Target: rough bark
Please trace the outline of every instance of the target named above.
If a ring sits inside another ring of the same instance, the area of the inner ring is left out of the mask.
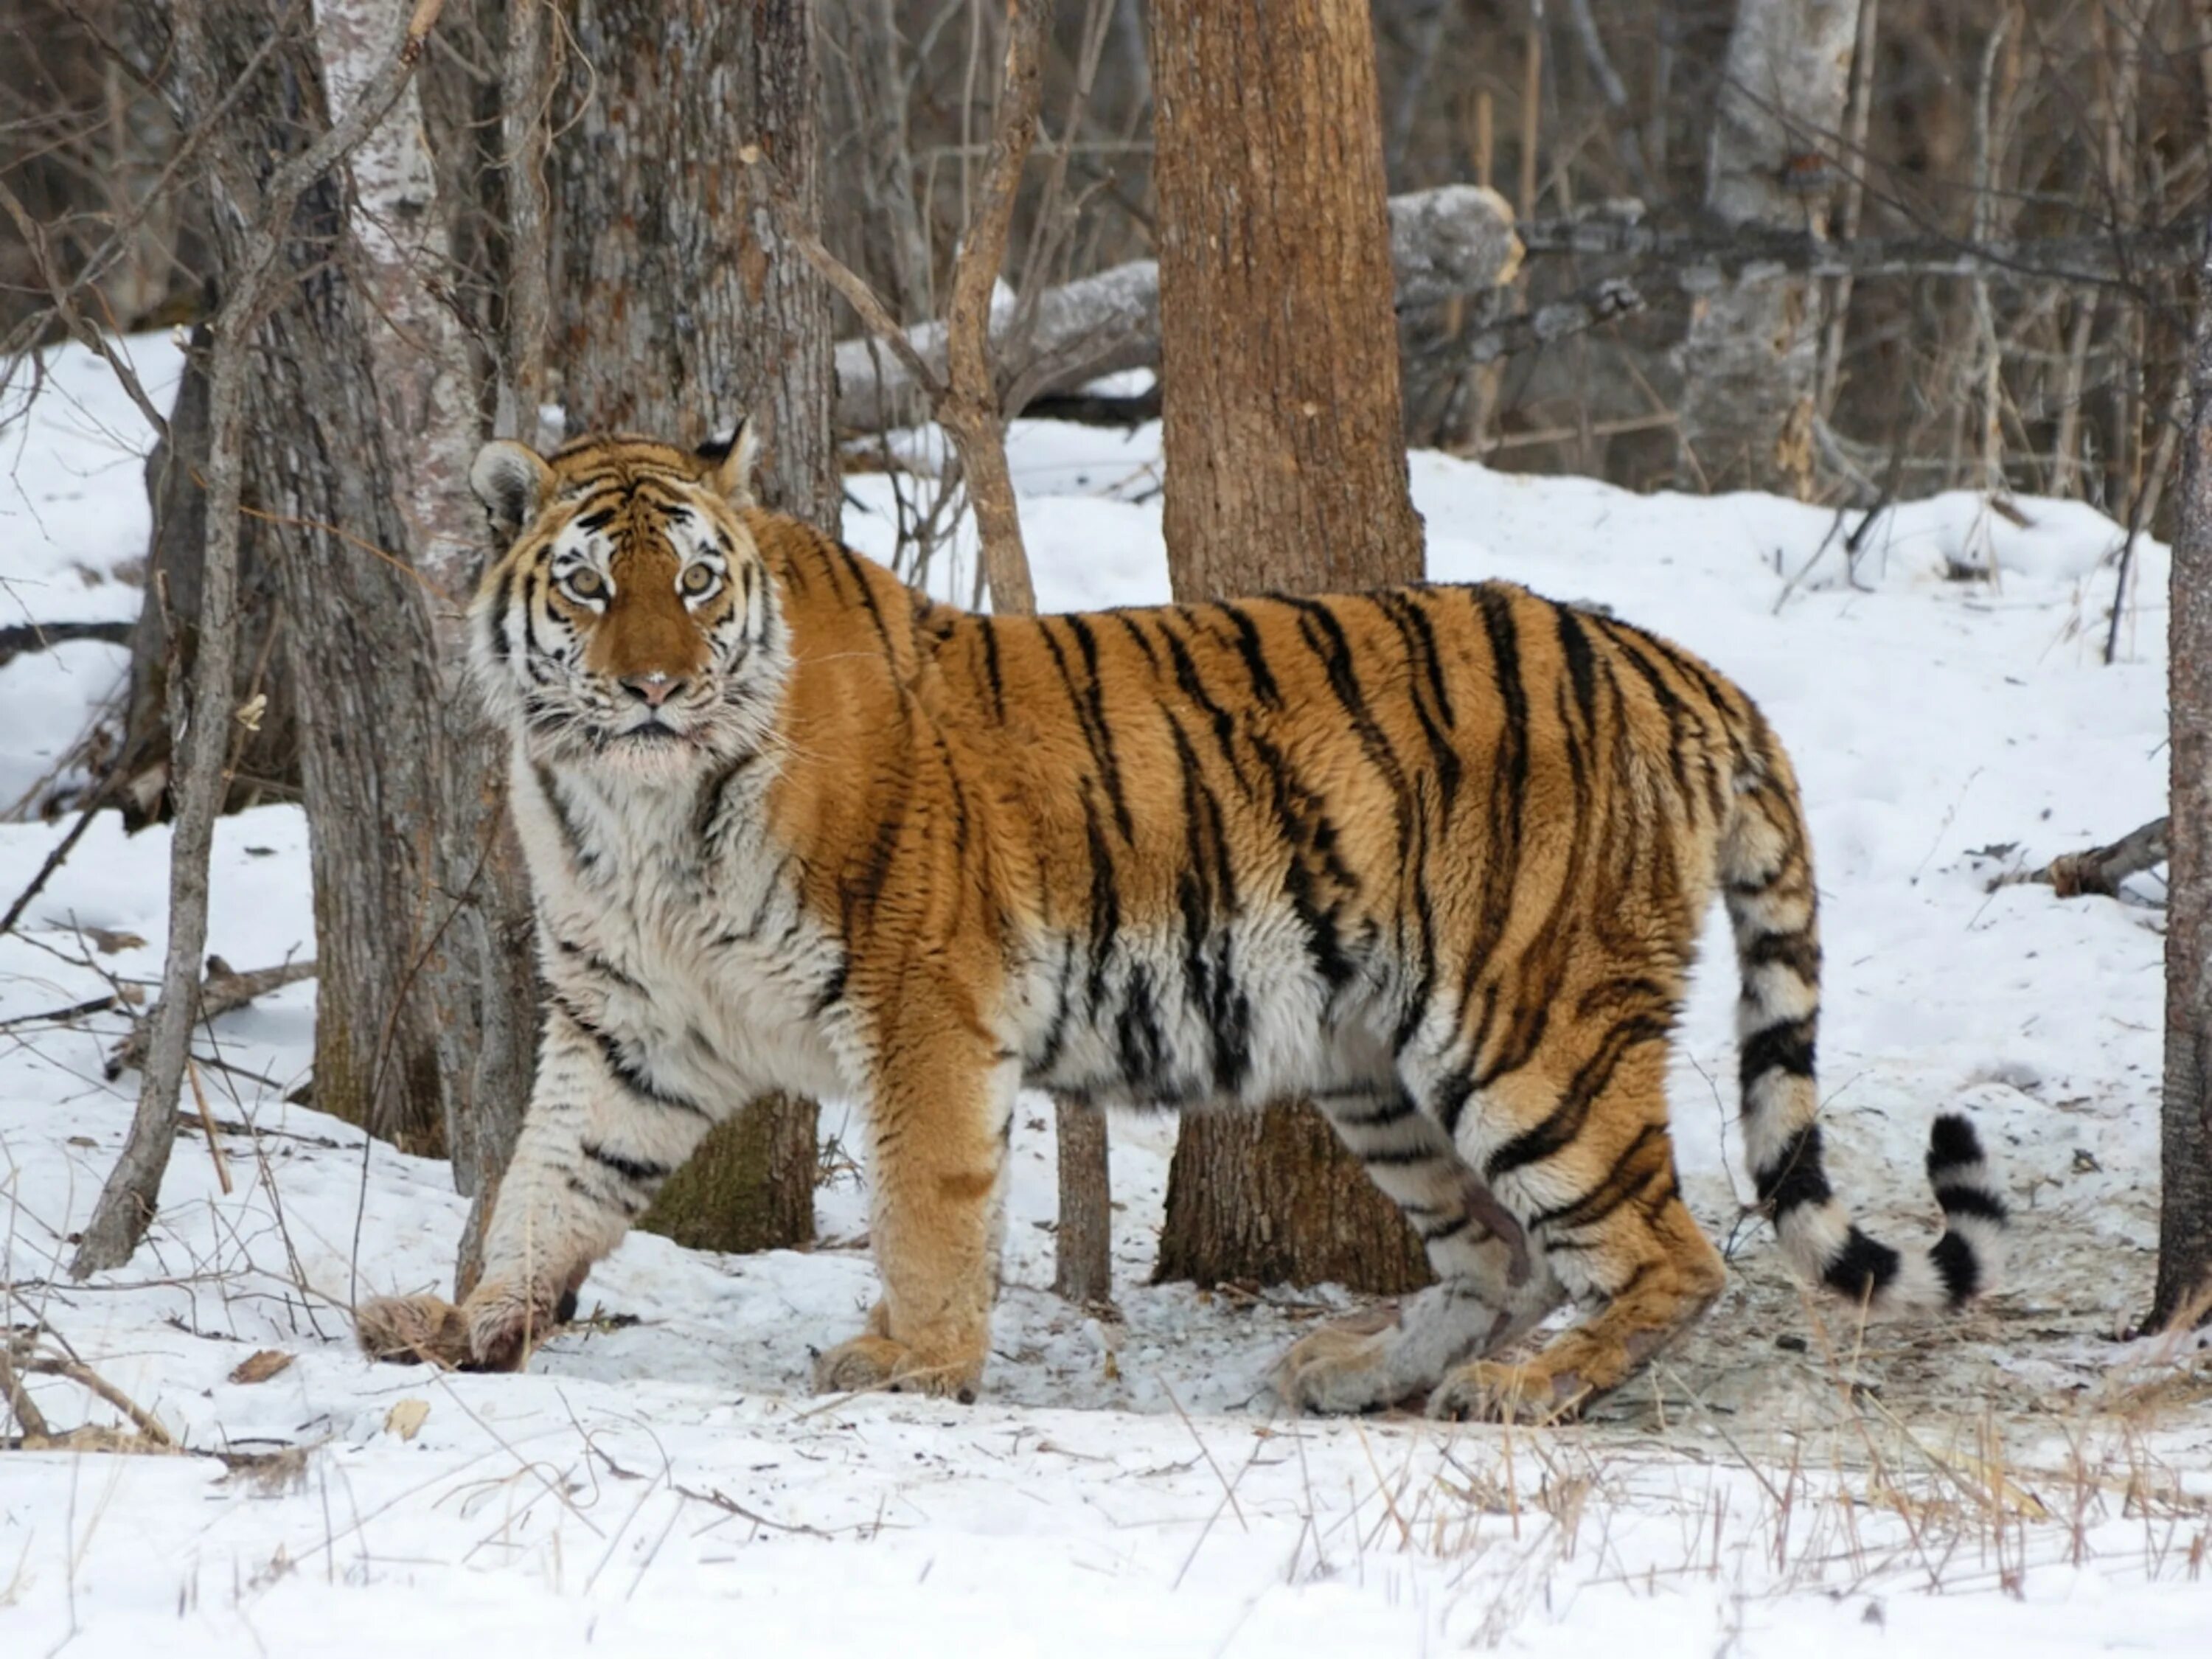
[[[569,434],[621,428],[694,442],[727,428],[741,412],[760,421],[767,446],[762,478],[768,504],[835,531],[841,502],[831,437],[832,374],[828,289],[781,237],[765,193],[738,152],[753,143],[773,161],[805,214],[818,221],[817,143],[812,113],[817,74],[805,0],[730,6],[710,0],[577,0],[565,94],[556,105],[551,178],[559,230],[554,252],[553,357]]]
[[[2161,1114],[2161,1200],[2159,1263],[2151,1321],[2154,1326],[2188,1315],[2202,1322],[2212,1314],[2212,237],[2208,237],[2202,269],[2191,367],[2191,409],[2184,461],[2170,585],[2170,754],[2169,887],[2166,957],[2165,1052]]]
[[[1826,234],[1826,194],[1833,185],[1830,155],[1844,113],[1857,16],[1856,0],[1739,0],[1710,139],[1705,208],[1720,227]],[[1752,267],[1697,297],[1681,354],[1685,382],[1680,427],[1684,479],[1712,489],[1758,489],[1801,494],[1810,489],[1819,361],[1818,319],[1814,288],[1805,278]]]
[[[832,345],[828,290],[805,260],[786,245],[764,191],[738,153],[751,144],[771,158],[805,217],[819,220],[814,58],[805,0],[733,6],[707,0],[577,0],[565,83],[554,101],[550,180],[555,208],[550,341],[568,433],[626,428],[693,443],[725,430],[742,415],[760,422],[766,445],[757,489],[767,503],[836,532],[842,501],[831,434]],[[813,1158],[762,1152],[814,1144],[815,1103],[777,1096],[752,1104],[714,1133],[644,1224],[741,1249],[804,1243],[812,1237]]]
[[[1340,590],[1419,578],[1423,529],[1411,503],[1404,447],[1376,88],[1367,8],[1355,0],[1155,0],[1153,32],[1166,491],[1163,515],[1175,592],[1186,599],[1263,589]],[[1411,1230],[1307,1105],[1246,1118],[1196,1114],[1185,1120],[1171,1170],[1159,1275],[1200,1280],[1334,1280],[1388,1293],[1426,1282],[1427,1267]]]
[[[1108,372],[1158,366],[1160,347],[1158,266],[1153,260],[1130,262],[1048,289],[1041,295],[1025,340],[1027,361],[1013,364],[1024,398],[1067,392]],[[1460,184],[1394,198],[1389,202],[1392,262],[1398,306],[1404,310],[1510,282],[1522,259],[1510,207],[1495,191]],[[920,419],[926,412],[926,398],[905,365],[867,337],[838,343],[836,424],[849,430],[871,430]],[[933,374],[943,374],[945,365],[945,325],[932,320],[908,330],[908,338]],[[1013,322],[1011,310],[994,323],[996,332]]]

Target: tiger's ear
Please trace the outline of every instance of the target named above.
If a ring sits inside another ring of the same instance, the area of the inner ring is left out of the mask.
[[[495,440],[483,445],[471,466],[470,479],[472,489],[485,507],[495,527],[514,535],[533,519],[550,489],[554,476],[550,464],[527,446],[513,441]]]
[[[759,505],[752,488],[752,476],[760,450],[760,422],[744,416],[726,436],[711,438],[698,446],[694,453],[708,465],[708,481],[734,507],[744,507]]]

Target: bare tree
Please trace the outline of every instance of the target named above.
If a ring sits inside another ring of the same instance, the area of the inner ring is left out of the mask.
[[[2160,1255],[2151,1322],[2160,1325],[2180,1316],[2212,1317],[2212,235],[2208,236],[2199,275],[2200,295],[2191,368],[2191,398],[2170,584],[2170,865],[2166,938]]]
[[[1739,0],[1709,145],[1705,208],[1725,227],[1825,233],[1825,198],[1835,164],[1828,149],[1843,122],[1857,18],[1856,0]],[[1683,390],[1680,432],[1685,477],[1712,489],[1759,488],[1802,494],[1812,479],[1819,334],[1812,285],[1801,277],[1753,268],[1696,301],[1682,350]]]
[[[1343,590],[1419,579],[1423,532],[1410,497],[1401,415],[1381,130],[1366,4],[1355,0],[1154,0],[1152,70],[1156,94],[1167,549],[1176,595],[1193,599],[1267,589]],[[1162,1278],[1345,1282],[1391,1292],[1425,1282],[1428,1272],[1414,1235],[1309,1105],[1250,1115],[1194,1115],[1185,1120],[1173,1164],[1158,1270]]]

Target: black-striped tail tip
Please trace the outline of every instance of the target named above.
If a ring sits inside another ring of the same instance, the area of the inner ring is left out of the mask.
[[[1930,1250],[1930,1258],[1941,1275],[1948,1300],[1954,1309],[1988,1289],[1996,1251],[2009,1218],[2008,1208],[1996,1188],[1978,1133],[1963,1115],[1939,1115],[1933,1126],[1926,1163],[1929,1182],[1946,1219],[1946,1231]]]

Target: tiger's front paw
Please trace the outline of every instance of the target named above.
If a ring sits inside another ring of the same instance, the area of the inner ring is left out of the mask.
[[[817,1392],[911,1392],[957,1399],[963,1403],[975,1402],[983,1364],[980,1351],[970,1358],[938,1358],[884,1334],[870,1334],[850,1340],[819,1355],[813,1378]]]
[[[468,1322],[461,1310],[433,1294],[369,1298],[356,1308],[356,1336],[363,1352],[374,1360],[400,1364],[427,1363],[451,1370],[465,1364],[470,1358]]]
[[[532,1351],[574,1311],[573,1292],[556,1305],[550,1295],[532,1295],[495,1281],[487,1281],[459,1307],[429,1294],[372,1298],[356,1308],[356,1335],[361,1347],[373,1359],[397,1363],[429,1363],[444,1368],[491,1371],[520,1370]]]

